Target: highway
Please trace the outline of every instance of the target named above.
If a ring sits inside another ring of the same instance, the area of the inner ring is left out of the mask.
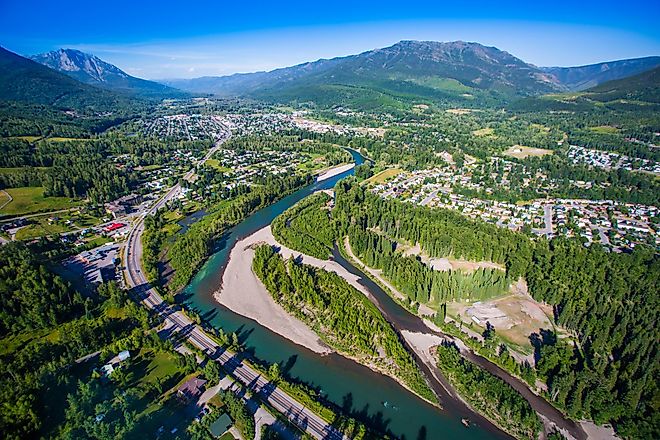
[[[236,354],[222,347],[206,334],[202,328],[191,321],[178,307],[167,304],[152,286],[150,286],[144,275],[141,264],[142,256],[141,236],[144,231],[144,218],[154,213],[179,194],[181,187],[177,183],[148,210],[137,218],[131,227],[124,250],[125,274],[127,285],[133,289],[133,293],[150,309],[157,313],[174,328],[176,333],[184,335],[190,343],[208,355],[213,360],[220,363],[227,372],[252,392],[286,417],[291,422],[317,439],[348,440],[346,436],[303,405],[263,377],[258,371],[240,361]],[[230,137],[228,133],[217,141],[215,145],[199,163],[206,161]],[[184,178],[189,179],[195,171],[190,171]]]

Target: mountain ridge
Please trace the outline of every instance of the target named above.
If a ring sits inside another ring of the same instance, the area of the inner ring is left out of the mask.
[[[92,108],[106,110],[127,99],[110,91],[102,89],[80,82],[71,77],[41,64],[0,47],[0,99],[30,104],[49,105],[74,109]]]
[[[617,60],[571,67],[541,67],[540,69],[556,78],[558,82],[562,83],[571,91],[579,91],[588,89],[610,81],[633,76],[660,66],[660,56],[648,56],[644,57]]]
[[[114,65],[105,61],[94,55],[74,49],[59,49],[54,51],[33,55],[30,59],[73,78],[83,83],[115,91],[149,97],[180,97],[186,94],[169,86],[156,82],[134,77],[128,74]]]
[[[219,77],[204,77],[197,79],[164,81],[169,85],[196,92],[214,93],[227,96],[237,94],[260,96],[277,95],[277,89],[292,87],[293,81],[305,80],[294,86],[317,87],[335,85],[350,86],[377,86],[387,91],[396,92],[397,85],[409,90],[411,94],[423,96],[431,91],[445,92],[436,80],[442,78],[457,81],[462,87],[505,95],[534,94],[539,91],[550,92],[562,90],[545,73],[505,51],[472,42],[457,41],[448,43],[428,41],[403,40],[389,47],[379,48],[348,56],[307,62],[266,72],[243,73]]]

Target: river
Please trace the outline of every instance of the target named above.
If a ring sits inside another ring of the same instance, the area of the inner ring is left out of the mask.
[[[461,422],[461,417],[475,418],[460,403],[443,399],[443,411],[419,398],[388,377],[372,371],[364,366],[335,354],[322,356],[295,344],[263,327],[254,321],[236,314],[217,303],[213,298],[213,293],[221,283],[223,271],[226,266],[230,251],[237,241],[270,224],[275,217],[300,200],[316,191],[333,187],[340,179],[353,174],[353,169],[332,178],[315,183],[299,190],[268,207],[261,209],[227,232],[216,244],[216,250],[182,293],[187,306],[199,312],[205,320],[227,332],[236,332],[246,349],[256,358],[271,363],[279,362],[283,367],[283,372],[321,390],[323,397],[366,420],[379,429],[403,439],[425,439],[432,440],[462,438],[472,440],[509,437],[485,422],[476,424],[466,429]],[[401,313],[401,319],[409,318],[399,306],[392,302],[392,313]],[[350,150],[357,166],[365,161],[360,154]]]

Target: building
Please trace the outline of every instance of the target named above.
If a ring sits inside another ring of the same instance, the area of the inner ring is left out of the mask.
[[[106,211],[112,215],[115,219],[122,216],[127,214],[130,210],[131,207],[141,203],[143,199],[141,195],[137,194],[130,194],[119,198],[111,202],[105,204]]]
[[[177,391],[177,395],[181,400],[185,402],[189,402],[200,397],[203,392],[207,381],[196,377],[190,379],[180,386]]]
[[[231,418],[224,412],[220,417],[213,422],[209,427],[209,431],[213,437],[218,438],[222,436],[231,426],[232,422]]]

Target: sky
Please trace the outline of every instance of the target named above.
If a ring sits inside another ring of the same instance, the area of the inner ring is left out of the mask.
[[[569,66],[660,54],[660,1],[556,0],[549,2],[513,2],[505,0],[436,1],[314,1],[284,0],[276,1],[114,0],[109,2],[50,0],[0,0],[0,46],[26,56],[61,48],[73,48],[94,54],[135,76],[149,79],[188,78],[275,69],[317,59],[344,56],[391,45],[401,40],[472,41],[505,50],[527,62],[540,66]]]

